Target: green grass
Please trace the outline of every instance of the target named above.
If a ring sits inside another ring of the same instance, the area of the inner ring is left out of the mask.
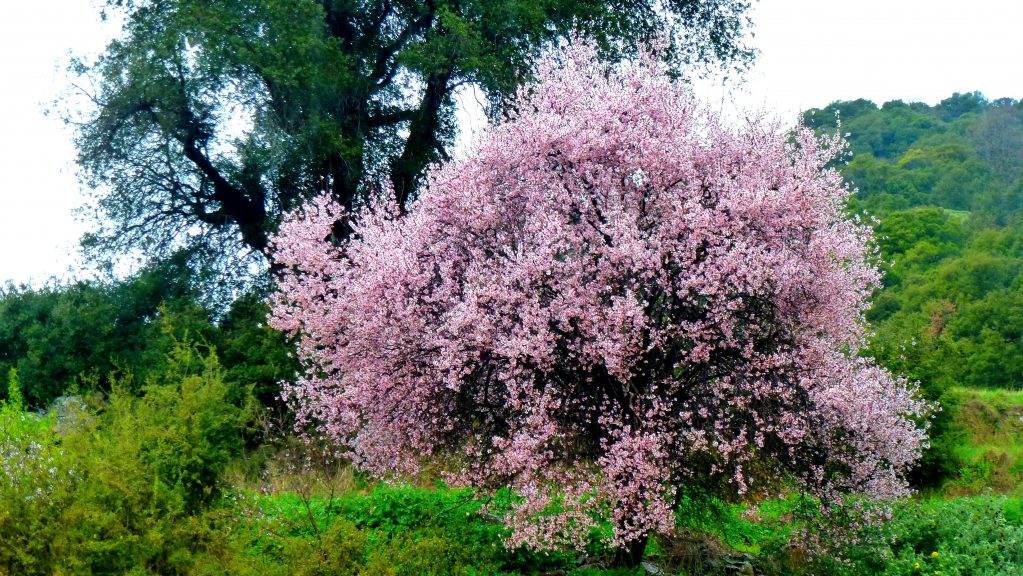
[[[346,524],[349,539],[355,538],[364,543],[360,558],[368,575],[376,573],[373,566],[387,560],[398,574],[423,574],[426,568],[418,565],[426,558],[438,566],[446,566],[437,574],[530,574],[554,572],[571,573],[577,568],[579,553],[571,552],[541,554],[523,550],[508,550],[501,544],[506,529],[492,518],[480,513],[482,502],[473,498],[469,492],[440,486],[431,488],[405,485],[376,484],[365,490],[352,491],[330,498],[322,496],[308,497],[292,493],[268,495],[246,494],[240,497],[256,510],[256,514],[243,513],[240,518],[258,518],[258,522],[247,522],[240,537],[247,554],[263,565],[286,564],[293,555],[287,549],[303,546],[302,542],[312,543],[314,550],[334,545],[323,538],[336,523]],[[606,574],[602,571],[590,570],[585,574]]]
[[[709,498],[687,497],[679,511],[680,529],[676,537],[653,540],[647,551],[647,560],[665,569],[666,576],[733,574],[747,562],[757,575],[886,575],[951,574],[968,575],[1023,574],[1023,499],[1004,496],[972,496],[955,498],[915,498],[898,507],[884,539],[843,546],[843,561],[828,557],[813,560],[788,545],[797,499],[766,500],[753,508]],[[547,555],[503,548],[501,525],[478,513],[480,503],[463,490],[379,484],[329,500],[321,497],[307,499],[294,494],[250,495],[247,500],[260,511],[240,535],[244,554],[267,573],[276,573],[271,568],[305,574],[320,574],[315,570],[295,571],[297,558],[325,559],[329,550],[348,550],[342,557],[354,574],[441,574],[502,575],[559,574],[575,576],[633,576],[643,572],[602,567],[600,550],[586,558],[570,552]],[[318,560],[323,566],[332,566],[327,560]]]
[[[940,437],[936,439],[936,449],[942,451],[954,476],[945,486],[945,492],[950,495],[969,495],[991,491],[1008,494],[1023,495],[1023,391],[987,390],[952,388],[941,397],[943,413],[939,415]]]

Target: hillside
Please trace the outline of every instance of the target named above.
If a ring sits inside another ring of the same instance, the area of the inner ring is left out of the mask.
[[[1012,99],[989,101],[978,93],[953,95],[934,106],[894,101],[879,107],[866,100],[839,102],[805,113],[805,123],[821,131],[833,131],[840,119],[840,130],[848,136],[850,157],[840,171],[857,190],[849,209],[876,220],[877,243],[885,272],[884,287],[876,295],[869,316],[876,333],[869,351],[888,367],[918,381],[932,399],[952,386],[1019,389],[1023,384],[1023,134],[1023,105]]]

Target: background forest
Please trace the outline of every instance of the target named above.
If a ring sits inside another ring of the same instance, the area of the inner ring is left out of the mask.
[[[971,93],[953,95],[932,107],[923,103],[844,101],[805,112],[804,123],[822,133],[847,133],[848,162],[838,167],[856,192],[846,209],[873,223],[885,285],[873,296],[869,353],[890,369],[920,383],[923,394],[941,406],[931,425],[932,444],[912,477],[919,496],[897,508],[886,533],[865,530],[852,541],[836,542],[831,555],[808,556],[788,538],[800,528],[806,503],[787,496],[732,501],[693,487],[681,501],[678,535],[649,542],[642,567],[613,569],[614,551],[602,547],[598,533],[585,551],[545,554],[502,548],[503,527],[478,510],[509,505],[513,493],[486,504],[427,475],[411,485],[370,481],[317,442],[292,437],[292,414],[280,397],[281,383],[295,380],[300,370],[291,341],[266,325],[268,282],[249,282],[229,290],[209,278],[217,271],[193,266],[222,232],[191,239],[210,245],[182,245],[173,237],[157,239],[161,256],[126,279],[4,287],[0,296],[0,372],[8,380],[0,395],[0,574],[643,574],[1023,574],[1023,103]],[[84,167],[96,177],[142,165],[106,145],[110,126],[99,121],[83,133],[83,147],[100,146]],[[363,141],[391,153],[389,162],[420,167],[444,154],[451,130],[405,155],[392,134],[377,133]],[[168,139],[201,137],[205,124],[165,110],[166,116],[122,118],[136,136],[154,128]],[[260,152],[255,137],[242,152],[243,163],[223,170],[236,183],[249,184],[246,169],[287,172]],[[352,110],[329,111],[287,102],[302,94],[286,83],[280,93],[285,107],[343,125]],[[326,158],[311,167],[297,162],[287,169],[348,187],[350,179]],[[108,198],[114,210],[132,208],[115,200],[137,194],[140,178],[132,176]],[[298,121],[263,134],[317,141],[323,134],[294,131]],[[416,114],[394,104],[394,108],[372,110],[399,134],[403,125],[390,115]],[[412,51],[407,64],[437,75],[429,53]],[[469,52],[469,65],[480,69],[509,55]],[[516,71],[502,69],[491,78],[498,101]],[[299,201],[300,191],[274,187],[279,209]],[[266,249],[267,220],[246,239],[258,250]],[[323,154],[355,154],[350,142],[328,142]],[[444,99],[422,121],[444,126]],[[124,79],[140,62],[107,60]],[[187,183],[199,162],[166,173]],[[162,142],[139,136],[132,154]],[[140,101],[120,100],[121,109],[139,112]],[[454,33],[439,44],[450,58]],[[416,170],[408,167],[404,185],[411,188]],[[282,73],[269,52],[269,74]],[[168,93],[134,93],[173,101]],[[129,85],[119,93],[130,97],[139,86]],[[207,207],[182,204],[205,215]],[[94,236],[94,246],[113,241]]]

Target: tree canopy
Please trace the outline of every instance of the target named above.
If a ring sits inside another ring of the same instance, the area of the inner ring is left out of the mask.
[[[912,419],[924,410],[905,383],[855,355],[863,343],[863,309],[879,273],[866,263],[868,230],[843,217],[840,206],[849,191],[828,164],[841,147],[838,139],[821,140],[803,128],[790,141],[783,131],[756,123],[734,130],[717,123],[664,68],[647,59],[608,71],[585,46],[545,63],[535,84],[520,93],[511,113],[467,160],[447,163],[432,175],[423,195],[403,218],[392,201],[356,213],[354,237],[336,247],[321,241],[344,208],[325,196],[285,222],[273,252],[286,269],[273,310],[273,325],[296,334],[309,374],[291,389],[302,421],[313,424],[350,450],[354,461],[375,474],[415,474],[432,457],[452,466],[447,479],[485,491],[509,488],[520,497],[507,518],[512,529],[509,544],[545,548],[566,543],[580,545],[599,518],[611,522],[611,541],[637,559],[647,535],[672,531],[681,487],[694,485],[738,495],[779,477],[793,480],[819,499],[825,512],[850,492],[884,500],[906,493],[903,473],[919,454],[923,435]]]
[[[469,87],[480,88],[498,117],[508,96],[530,73],[530,60],[541,47],[576,32],[595,38],[610,59],[657,41],[676,69],[698,64],[746,64],[753,53],[740,43],[747,24],[745,0],[600,1],[596,0],[223,0],[107,0],[105,11],[125,17],[124,31],[94,64],[78,64],[93,110],[78,126],[77,144],[84,181],[93,189],[98,229],[84,240],[98,254],[139,252],[147,257],[163,256],[188,245],[201,260],[221,262],[224,271],[247,272],[238,259],[260,262],[281,214],[302,204],[311,194],[325,192],[348,209],[387,184],[400,208],[416,194],[425,167],[448,156],[456,130],[455,94]]]
[[[119,282],[78,282],[66,285],[52,284],[38,289],[8,285],[0,290],[0,370],[5,376],[12,367],[19,373],[27,406],[41,410],[69,391],[109,391],[113,380],[131,373],[139,384],[163,371],[165,356],[181,341],[193,341],[214,350],[224,362],[227,382],[237,400],[249,389],[265,406],[280,408],[280,381],[293,379],[299,367],[292,355],[292,344],[278,332],[264,325],[267,309],[264,292],[246,293],[218,312],[201,304],[185,260],[167,259]]]
[[[849,209],[877,219],[875,230],[885,276],[868,316],[875,326],[869,350],[884,365],[917,380],[933,399],[952,386],[1020,388],[1023,384],[1023,339],[1018,322],[1023,276],[1023,105],[1011,98],[990,101],[979,93],[955,94],[933,106],[920,103],[888,102],[879,107],[868,101],[837,102],[805,114],[808,123],[824,131],[834,131],[837,112],[853,156],[841,171],[857,190],[849,200]]]

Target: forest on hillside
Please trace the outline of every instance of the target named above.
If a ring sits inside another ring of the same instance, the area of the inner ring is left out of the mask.
[[[857,191],[848,209],[873,221],[884,273],[884,288],[876,294],[868,317],[876,333],[870,352],[888,366],[918,381],[933,399],[953,385],[1015,389],[1023,387],[1023,351],[1021,337],[1021,243],[1023,227],[1023,109],[1015,99],[988,100],[980,93],[956,94],[933,106],[895,101],[878,106],[868,101],[837,102],[805,113],[805,122],[819,130],[840,130],[849,135],[849,159],[841,172]]]

